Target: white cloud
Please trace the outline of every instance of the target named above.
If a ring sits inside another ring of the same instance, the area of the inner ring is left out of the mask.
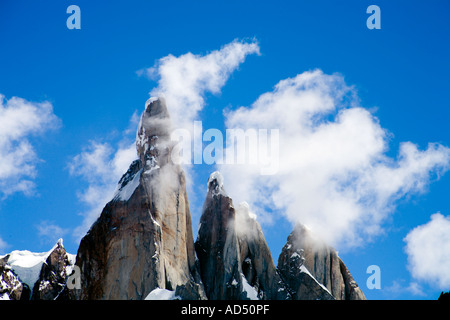
[[[0,94],[0,193],[6,196],[16,192],[22,192],[28,196],[34,193],[35,185],[33,181],[36,175],[36,164],[40,161],[30,141],[30,137],[42,134],[46,131],[58,127],[61,121],[54,115],[52,105],[48,102],[36,103],[17,97],[6,100],[4,95]]]
[[[134,112],[129,121],[129,125],[122,133],[121,139],[116,146],[108,142],[90,141],[81,152],[70,159],[67,166],[71,175],[75,177],[79,177],[86,183],[86,187],[78,191],[78,198],[85,208],[80,214],[83,218],[82,223],[74,229],[73,235],[75,236],[77,241],[81,239],[100,215],[105,205],[112,199],[119,180],[128,169],[131,163],[137,159],[137,154],[135,142],[135,137],[137,126],[139,120],[136,112]]]
[[[402,279],[398,280],[393,281],[391,286],[388,286],[383,289],[383,291],[389,293],[390,297],[394,296],[398,296],[402,295],[406,292],[416,296],[426,296],[426,294],[423,289],[419,283],[415,282],[406,283],[406,281]]]
[[[153,68],[137,70],[137,76],[145,74],[149,77],[158,81],[158,85],[150,93],[152,98],[161,97],[165,98],[174,129],[182,128],[190,132],[191,138],[195,139],[193,130],[194,122],[205,105],[205,95],[208,91],[213,94],[220,94],[222,88],[230,76],[250,54],[260,54],[258,42],[254,39],[250,41],[235,40],[217,50],[212,51],[204,55],[194,54],[190,52],[177,57],[171,54],[158,60]],[[193,167],[185,165],[184,169],[187,177],[187,190],[192,203],[195,196],[192,183]],[[190,144],[192,141],[183,141],[182,144]]]
[[[91,141],[84,151],[74,157],[68,165],[69,170],[71,175],[80,177],[87,182],[87,187],[78,193],[79,200],[88,208],[80,214],[84,217],[81,225],[75,228],[74,234],[79,240],[87,232],[92,224],[99,216],[104,206],[112,199],[115,189],[120,178],[127,170],[129,166],[137,157],[136,148],[134,143],[123,146],[114,149],[109,143],[102,143]]]
[[[450,157],[450,149],[438,144],[429,144],[426,150],[422,151],[411,142],[401,143],[397,160],[387,156],[389,134],[380,125],[378,119],[367,110],[361,107],[355,90],[347,85],[341,75],[327,75],[316,69],[279,82],[272,92],[263,93],[250,107],[243,107],[225,114],[227,128],[280,129],[279,152],[279,169],[277,174],[270,176],[261,176],[258,166],[240,165],[221,165],[220,170],[225,177],[227,190],[236,202],[247,201],[263,222],[271,219],[274,214],[284,214],[292,223],[301,222],[307,225],[328,242],[343,247],[357,246],[383,232],[382,224],[395,208],[395,201],[411,193],[424,192],[433,175],[445,172],[448,168]]]
[[[218,94],[230,75],[245,59],[248,54],[259,53],[258,44],[254,41],[249,43],[235,40],[221,48],[205,55],[196,55],[189,53],[177,57],[170,55],[160,59],[153,68],[137,71],[138,75],[146,74],[158,78],[158,86],[151,91],[151,97],[165,97],[174,126],[192,130],[194,121],[198,113],[204,106],[204,93],[209,92]],[[75,235],[81,238],[98,216],[106,203],[111,200],[118,181],[128,168],[132,161],[136,159],[136,150],[134,142],[115,149],[110,144],[91,141],[87,148],[72,159],[68,166],[71,174],[81,177],[88,182],[86,189],[79,193],[80,200],[89,208],[82,213],[84,217],[82,225],[76,228]],[[125,135],[136,132],[138,117],[135,113],[130,120],[130,127],[124,131]],[[186,174],[190,175],[188,167]]]
[[[214,94],[219,94],[230,75],[245,59],[248,54],[259,54],[259,47],[256,41],[248,42],[235,40],[218,50],[213,51],[205,55],[196,55],[189,52],[178,57],[171,55],[159,59],[155,66],[146,70],[146,74],[150,77],[154,78],[158,78],[158,86],[151,91],[150,95],[154,97],[165,97],[173,123],[176,128],[191,128],[198,113],[205,105],[204,96],[205,92],[210,92]],[[138,74],[143,74],[141,70]]]
[[[450,262],[450,217],[437,213],[432,215],[430,221],[425,224],[419,226],[410,231],[404,240],[406,243],[405,249],[408,256],[408,267],[413,277],[419,280],[425,281],[437,286],[441,289],[449,290],[450,284],[450,274],[449,270]]]

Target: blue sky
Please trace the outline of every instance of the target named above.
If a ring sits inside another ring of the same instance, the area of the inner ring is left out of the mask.
[[[21,144],[25,151],[20,159],[14,159],[10,172],[0,173],[0,254],[17,249],[46,252],[61,235],[67,250],[76,254],[79,238],[76,232],[90,213],[100,210],[87,200],[90,191],[100,191],[108,187],[114,189],[117,172],[106,175],[104,171],[118,171],[121,166],[114,164],[115,154],[133,143],[138,117],[151,90],[158,86],[158,78],[151,79],[138,72],[154,66],[156,61],[171,54],[176,58],[188,53],[205,55],[234,41],[258,44],[260,54],[249,54],[216,94],[208,92],[204,94],[205,105],[197,115],[205,128],[225,129],[223,109],[234,111],[240,106],[251,107],[261,94],[272,91],[279,81],[316,69],[350,86],[360,106],[370,111],[378,125],[388,133],[385,140],[388,148],[382,152],[395,166],[400,165],[399,150],[403,142],[413,142],[426,161],[428,143],[438,143],[442,147],[427,166],[417,158],[418,173],[409,178],[424,184],[415,189],[411,187],[390,203],[375,235],[361,234],[358,246],[335,246],[368,299],[436,299],[442,290],[450,290],[447,277],[432,263],[429,274],[424,274],[420,267],[434,261],[449,262],[450,251],[419,252],[427,247],[421,245],[430,233],[439,234],[448,230],[450,178],[447,169],[450,162],[446,147],[450,147],[450,132],[447,128],[450,120],[450,44],[449,1],[281,1],[126,1],[48,1],[44,2],[4,0],[0,5],[0,94],[4,96],[2,106],[4,110],[26,104],[37,105],[36,118],[15,139],[9,131],[0,129],[1,161],[21,154],[16,147]],[[275,210],[267,210],[273,214],[272,221],[261,224],[275,261],[292,228],[292,215],[277,214]],[[215,166],[199,165],[192,168],[193,186],[189,193],[195,234],[209,174],[215,170]],[[66,26],[67,6],[77,4],[81,10],[81,30],[69,30]],[[377,4],[381,10],[381,30],[369,30],[366,26],[367,6]],[[366,268],[377,264],[381,271],[381,289],[368,290]],[[1,113],[0,123],[4,128],[15,123]],[[52,113],[46,115],[42,106],[44,102],[52,105]],[[95,150],[99,156],[91,166],[86,163]],[[411,252],[407,253],[405,237],[409,234]],[[23,99],[13,106],[13,96]],[[415,263],[422,256],[422,263]]]

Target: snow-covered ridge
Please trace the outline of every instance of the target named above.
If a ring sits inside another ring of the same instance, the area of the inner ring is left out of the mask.
[[[22,282],[26,284],[32,289],[34,285],[39,278],[40,273],[43,265],[51,253],[56,249],[58,245],[63,246],[63,242],[61,238],[49,251],[37,253],[26,250],[15,250],[8,254],[0,257],[2,259],[9,255],[7,262],[7,264],[14,272],[19,278]],[[70,274],[72,271],[76,256],[72,254],[66,253],[70,264],[66,270],[66,274]]]

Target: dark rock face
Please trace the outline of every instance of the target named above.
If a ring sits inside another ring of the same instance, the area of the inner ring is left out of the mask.
[[[238,206],[236,218],[237,234],[239,243],[240,259],[243,273],[248,283],[257,290],[259,298],[263,300],[282,300],[291,299],[285,284],[282,280],[275,267],[271,253],[261,228],[254,215],[250,211],[247,203],[242,203]]]
[[[273,263],[270,251],[258,223],[249,213],[248,206],[244,205],[235,210],[231,198],[227,196],[223,187],[223,179],[219,172],[215,172],[210,177],[208,183],[208,191],[200,221],[199,233],[195,245],[196,252],[199,260],[201,276],[208,298],[212,300],[267,299],[287,299],[287,293]]]
[[[225,193],[219,180],[210,178],[208,182],[208,191],[200,221],[199,231],[195,245],[195,249],[199,260],[200,272],[208,299],[215,300],[235,300],[243,298],[243,289],[242,284],[239,248],[234,224],[235,216],[235,210],[233,206],[232,201]]]
[[[132,162],[128,170],[119,181],[114,197],[104,208],[99,217],[81,241],[76,258],[66,253],[61,241],[49,252],[36,254],[25,251],[16,251],[0,258],[0,298],[41,300],[64,299],[110,299],[138,300],[163,296],[194,300],[206,299],[217,300],[236,300],[257,299],[264,300],[343,299],[357,300],[366,298],[333,248],[315,238],[309,230],[300,224],[295,227],[281,253],[276,268],[260,225],[246,202],[234,208],[232,199],[227,195],[223,186],[223,178],[219,172],[212,173],[207,184],[207,191],[196,241],[194,246],[191,218],[184,171],[170,159],[175,146],[170,139],[171,124],[165,101],[159,99],[148,101],[137,131],[136,144],[138,159]],[[79,271],[80,288],[68,289],[72,270]]]
[[[31,292],[27,284],[22,283],[17,275],[11,268],[7,263],[9,256],[7,254],[4,258],[0,259],[0,300],[29,300]]]
[[[71,263],[64,247],[63,246],[61,241],[58,242],[56,246],[43,264],[40,273],[38,281],[34,285],[31,300],[56,300],[65,288],[67,278],[70,274],[72,262]]]
[[[147,104],[138,129],[136,143],[139,159],[132,163],[128,171],[121,179],[114,199],[106,205],[100,216],[80,243],[75,265],[80,266],[82,290],[75,290],[74,298],[81,299],[143,299],[154,289],[158,288],[178,291],[186,299],[201,299],[205,298],[202,284],[196,267],[191,219],[186,189],[185,176],[180,166],[173,164],[170,160],[171,143],[169,138],[170,120],[164,100],[160,99]]]
[[[358,300],[366,298],[333,248],[315,238],[309,230],[300,224],[294,228],[280,254],[276,268],[260,225],[246,202],[234,207],[232,199],[227,195],[223,186],[223,178],[219,172],[212,173],[207,184],[207,191],[195,246],[193,240],[191,216],[186,188],[186,179],[182,168],[170,158],[175,145],[170,138],[172,126],[164,99],[148,100],[137,131],[136,144],[138,159],[132,162],[128,170],[119,181],[114,197],[104,208],[99,217],[81,241],[76,258],[66,252],[60,240],[51,251],[37,254],[26,251],[15,251],[0,258],[0,299],[27,300],[83,299],[134,300],[149,299],[163,292],[164,296],[192,300],[208,299],[215,300],[288,300],[319,299]],[[68,285],[72,270],[79,271],[79,281],[82,289],[70,289]]]
[[[335,250],[318,239],[314,238],[312,234],[305,226],[298,224],[289,236],[287,242],[283,248],[278,261],[278,270],[281,276],[289,288],[293,299],[303,300],[312,299],[361,300],[365,300],[365,296],[356,283],[345,265],[338,256]]]

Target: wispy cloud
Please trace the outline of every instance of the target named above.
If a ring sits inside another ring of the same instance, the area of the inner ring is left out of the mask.
[[[170,115],[172,124],[174,129],[182,128],[189,131],[194,139],[194,121],[198,119],[199,113],[205,106],[205,93],[219,94],[232,73],[243,63],[248,55],[260,54],[259,44],[256,39],[246,40],[236,40],[206,54],[194,54],[190,52],[179,56],[169,55],[158,60],[153,67],[136,71],[138,76],[144,75],[157,81],[158,85],[150,91],[151,98],[161,97],[165,98]],[[190,200],[197,198],[192,186],[193,167],[184,166],[187,177],[187,187]],[[183,141],[182,143],[191,144],[191,141]]]
[[[69,229],[65,228],[63,228],[50,221],[44,220],[36,226],[38,234],[38,236],[42,241],[46,243],[54,244],[56,243],[58,239],[62,238],[67,234],[69,233]]]
[[[415,282],[406,283],[406,281],[402,279],[398,280],[394,280],[391,285],[384,288],[383,287],[383,292],[387,293],[390,298],[399,296],[404,295],[406,291],[407,292],[415,296],[426,296],[426,293],[425,293],[423,288],[422,287],[419,283]]]
[[[0,192],[4,198],[16,192],[21,192],[27,195],[32,195],[35,191],[35,184],[33,180],[37,173],[36,166],[40,160],[30,140],[30,137],[40,135],[49,130],[57,128],[60,124],[60,120],[53,112],[53,108],[52,104],[48,102],[36,103],[17,97],[6,100],[4,95],[0,94]]]
[[[450,261],[450,217],[442,215],[441,213],[436,213],[431,216],[430,221],[411,230],[404,240],[406,243],[405,249],[408,256],[408,268],[414,278],[427,282],[447,291],[450,286],[450,275],[449,271]]]
[[[185,128],[191,131],[199,111],[205,106],[204,96],[206,92],[218,94],[230,75],[245,59],[248,54],[259,54],[259,47],[256,41],[247,42],[235,40],[219,49],[204,55],[196,55],[189,53],[177,57],[169,55],[158,60],[154,67],[137,71],[138,75],[145,74],[158,80],[158,86],[149,92],[152,97],[165,97],[170,113],[172,122],[176,128]],[[111,200],[118,181],[128,168],[130,164],[136,157],[136,150],[134,140],[125,139],[129,144],[122,143],[116,148],[110,144],[94,140],[89,143],[81,153],[72,158],[68,166],[71,175],[80,177],[87,182],[87,187],[79,193],[79,199],[86,205],[87,210],[83,212],[83,223],[75,229],[75,235],[80,239],[99,215],[105,204]],[[124,135],[130,135],[136,131],[138,117],[135,112],[130,121],[130,127],[124,131]],[[189,168],[186,175],[190,175]]]
[[[248,201],[260,220],[270,220],[278,214],[284,215],[293,223],[300,222],[307,225],[328,242],[341,248],[358,246],[383,232],[382,224],[395,209],[395,201],[409,194],[425,192],[430,181],[448,169],[450,160],[450,149],[439,144],[429,144],[424,151],[411,142],[401,143],[396,160],[387,156],[389,134],[380,124],[378,119],[366,109],[360,106],[356,91],[346,84],[342,76],[337,74],[328,75],[319,70],[314,70],[280,81],[271,92],[264,93],[249,107],[243,107],[225,114],[227,128],[248,128],[279,129],[280,134],[279,151],[279,172],[271,176],[261,176],[259,168],[243,165],[221,165],[220,170],[223,174],[230,194],[238,201]]]
[[[135,136],[137,124],[137,117],[135,112],[130,120],[129,127],[122,134],[122,140],[116,145],[106,142],[102,142],[94,140],[88,142],[83,151],[71,158],[67,165],[70,173],[72,176],[81,178],[86,184],[85,188],[78,191],[78,198],[85,207],[85,210],[79,213],[83,216],[83,221],[74,231],[74,235],[78,241],[80,240],[99,216],[103,208],[112,198],[118,182],[121,177],[127,170],[129,166],[137,157],[135,142]]]
[[[247,55],[254,54],[259,54],[259,46],[256,40],[246,41],[235,40],[219,49],[204,55],[197,55],[190,52],[177,57],[171,54],[158,60],[154,67],[139,71],[138,74],[145,74],[150,77],[158,80],[158,86],[151,90],[150,95],[154,97],[165,97],[173,123],[175,127],[191,128],[199,112],[205,106],[204,96],[207,91],[214,94],[219,94],[232,72],[238,68],[241,63],[243,63]]]

